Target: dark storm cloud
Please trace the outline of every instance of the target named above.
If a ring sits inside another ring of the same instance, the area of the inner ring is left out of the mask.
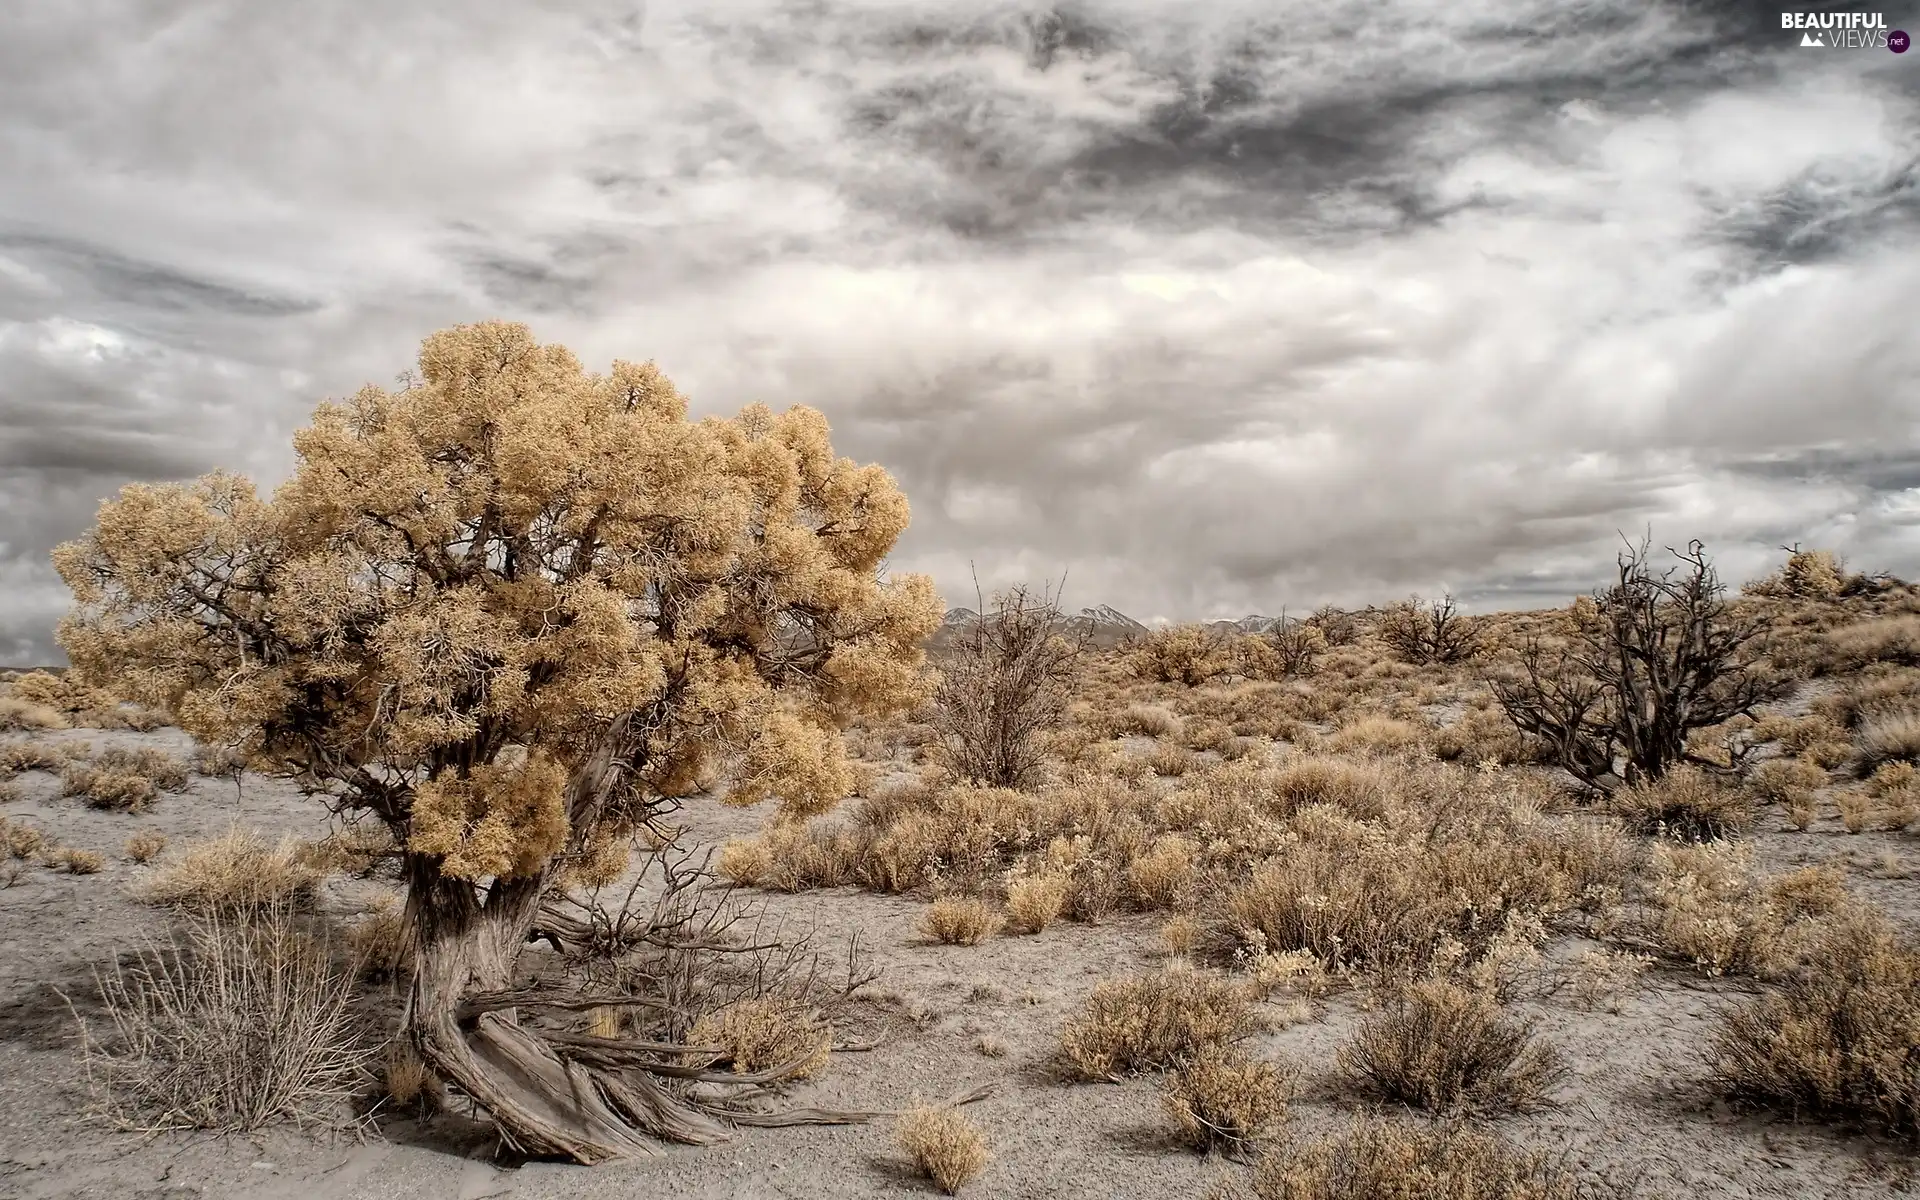
[[[216,6],[196,0],[77,0],[0,10],[0,457],[2,654],[44,660],[63,593],[44,560],[119,483],[235,466],[273,483],[287,470],[287,435],[318,399],[393,378],[433,328],[494,315],[524,319],[592,364],[653,356],[707,413],[758,400],[823,407],[842,452],[888,464],[915,503],[895,567],[930,570],[948,592],[1070,573],[1073,603],[1109,602],[1142,618],[1215,616],[1451,590],[1479,604],[1559,602],[1603,578],[1624,530],[1707,538],[1736,580],[1763,570],[1783,541],[1834,546],[1867,566],[1920,571],[1920,349],[1910,331],[1920,304],[1920,62],[1801,49],[1765,5],[1625,0],[995,4],[575,0]],[[1885,6],[1890,21],[1920,26],[1911,3]]]

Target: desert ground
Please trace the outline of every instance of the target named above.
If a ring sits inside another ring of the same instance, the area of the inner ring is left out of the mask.
[[[1859,1111],[1802,1111],[1737,1093],[1717,1072],[1713,1037],[1726,1019],[1818,961],[1818,923],[1836,911],[1873,910],[1908,942],[1920,935],[1920,812],[1889,713],[1920,722],[1920,588],[1891,584],[1851,596],[1771,600],[1795,680],[1780,698],[1696,741],[1752,747],[1723,779],[1670,785],[1669,815],[1711,810],[1706,831],[1681,837],[1633,807],[1587,796],[1516,734],[1482,681],[1487,662],[1564,614],[1507,614],[1485,620],[1481,653],[1453,662],[1407,663],[1360,621],[1299,670],[1248,674],[1234,647],[1260,635],[1215,629],[1088,649],[1067,716],[1033,785],[969,800],[944,770],[931,716],[853,729],[861,785],[831,813],[799,826],[696,795],[671,819],[680,849],[714,853],[714,885],[838,968],[852,942],[874,976],[826,1008],[838,1049],[818,1074],[782,1087],[768,1106],[892,1111],[961,1097],[991,1156],[959,1194],[1006,1197],[1158,1197],[1250,1194],[1251,1160],[1284,1157],[1373,1115],[1412,1126],[1461,1123],[1541,1154],[1570,1190],[1501,1194],[1867,1198],[1917,1191],[1914,1131]],[[432,1109],[395,1099],[373,1054],[356,1103],[321,1126],[271,1125],[251,1132],[142,1131],[105,1117],[79,1030],[112,1047],[97,972],[166,938],[191,904],[157,900],[193,847],[242,830],[316,846],[339,832],[321,801],[273,774],[231,773],[177,728],[98,728],[80,706],[52,716],[14,709],[5,804],[14,853],[0,893],[0,1196],[28,1198],[823,1197],[938,1195],[882,1116],[858,1124],[742,1129],[729,1142],[588,1167],[517,1159],[458,1095]],[[1222,982],[1248,1009],[1234,1051],[1286,1071],[1285,1115],[1249,1138],[1203,1152],[1181,1137],[1162,1095],[1168,1072],[1151,1065],[1089,1071],[1062,1044],[1100,985],[1173,971]],[[1429,1110],[1361,1085],[1341,1055],[1364,1025],[1392,1011],[1393,988],[1421,979],[1458,979],[1556,1063],[1525,1096]],[[1496,885],[1503,920],[1487,925],[1485,898],[1442,910],[1416,937],[1352,923],[1333,950],[1310,928],[1291,946],[1248,947],[1249,882],[1306,846],[1334,846],[1327,904],[1404,869],[1416,889],[1477,886],[1421,876],[1425,854],[1471,862],[1480,836],[1489,862],[1570,862],[1525,905]],[[375,851],[328,861],[302,902],[356,982],[353,1021],[369,1046],[389,1037],[406,974],[366,971],[353,932],[392,908],[400,886]],[[129,769],[189,768],[148,795],[89,794],[83,766],[118,753]],[[1001,928],[968,945],[928,933],[933,901],[978,901]],[[1015,919],[1014,885],[1037,877],[1063,880],[1055,919]],[[551,947],[532,944],[521,969],[535,976],[560,971]],[[1435,833],[1434,805],[1465,813],[1474,829]],[[1263,816],[1223,816],[1257,800]]]

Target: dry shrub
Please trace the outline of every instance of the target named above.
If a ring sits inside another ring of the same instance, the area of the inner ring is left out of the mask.
[[[1147,757],[1147,763],[1155,776],[1177,778],[1185,775],[1196,766],[1198,761],[1194,752],[1176,743],[1157,745]]]
[[[1112,719],[1109,726],[1115,735],[1126,734],[1159,738],[1175,735],[1181,728],[1181,719],[1171,711],[1158,705],[1135,704],[1129,706]]]
[[[942,944],[972,946],[990,938],[999,927],[1000,919],[990,906],[978,898],[955,897],[935,900],[923,916],[921,928],[924,935]]]
[[[1479,653],[1484,647],[1483,622],[1459,613],[1452,595],[1426,603],[1416,597],[1391,606],[1381,614],[1375,634],[1408,664],[1458,663]]]
[[[193,770],[200,775],[211,778],[236,778],[242,774],[246,765],[246,758],[237,749],[224,746],[200,745],[195,748],[192,764]]]
[[[1091,632],[1081,627],[1071,637],[1061,636],[1062,615],[1051,589],[1035,594],[1023,585],[996,596],[994,606],[961,628],[944,653],[933,715],[941,760],[963,779],[990,787],[1022,787],[1034,782],[1040,773],[1047,737],[1062,725]]]
[[[1220,757],[1229,762],[1242,761],[1260,752],[1266,745],[1264,739],[1251,736],[1235,735],[1219,746]]]
[[[720,1062],[729,1064],[736,1074],[749,1074],[779,1068],[783,1078],[807,1078],[818,1073],[829,1062],[833,1031],[818,1010],[784,994],[742,998],[697,1019],[688,1034],[689,1045],[720,1049]]]
[[[1380,716],[1365,716],[1346,725],[1326,740],[1325,749],[1337,754],[1390,754],[1404,751],[1419,745],[1425,732],[1411,723]]]
[[[1792,807],[1803,802],[1827,782],[1827,773],[1811,763],[1796,758],[1778,758],[1765,761],[1756,767],[1749,778],[1749,785],[1755,794],[1764,800]]]
[[[271,905],[240,912],[205,910],[192,914],[169,945],[150,947],[98,977],[109,1026],[100,1040],[82,1025],[89,1078],[101,1109],[122,1126],[146,1130],[193,1128],[240,1131],[288,1121],[304,1125],[333,1123],[364,1076],[369,1054],[352,1022],[352,980],[334,967],[327,945],[304,931],[289,906]]]
[[[1236,1047],[1211,1045],[1202,1047],[1192,1058],[1177,1064],[1164,1081],[1162,1100],[1181,1141],[1202,1152],[1217,1150],[1238,1151],[1265,1136],[1286,1120],[1297,1070],[1254,1059]]]
[[[1145,853],[1130,862],[1126,872],[1133,897],[1142,909],[1161,909],[1177,907],[1189,893],[1195,881],[1199,848],[1189,837],[1176,833],[1159,835]]]
[[[916,1168],[943,1192],[952,1195],[982,1171],[991,1157],[984,1136],[957,1108],[946,1106],[918,1106],[901,1115],[896,1128],[897,1140]]]
[[[1855,741],[1861,766],[1869,770],[1886,763],[1911,762],[1920,757],[1920,709],[1902,708],[1877,713],[1867,718],[1860,726]]]
[[[67,742],[45,742],[29,740],[15,740],[0,745],[0,774],[10,775],[23,771],[37,770],[52,772],[59,772],[76,757],[85,755],[86,745]]]
[[[1437,730],[1430,736],[1429,743],[1434,756],[1443,761],[1460,761],[1474,765],[1490,760],[1503,765],[1530,763],[1539,757],[1504,712],[1497,709],[1475,708],[1469,710],[1456,721]]]
[[[381,1083],[385,1101],[394,1109],[413,1112],[421,1116],[430,1115],[444,1106],[444,1090],[441,1082],[433,1071],[407,1042],[396,1042],[389,1049],[381,1065]]]
[[[1803,962],[1785,977],[1777,989],[1724,1014],[1712,1041],[1712,1070],[1720,1086],[1736,1098],[1794,1113],[1810,1112],[1869,1122],[1920,1140],[1920,951],[1902,942],[1884,916],[1870,910],[1850,909],[1831,925]]]
[[[378,978],[389,977],[399,972],[410,962],[413,945],[413,932],[402,904],[395,897],[383,896],[347,931],[347,942],[358,972],[363,975]]]
[[[1080,1011],[1066,1023],[1062,1036],[1062,1051],[1084,1079],[1109,1079],[1121,1074],[1169,1067],[1195,1056],[1203,1047],[1233,1043],[1257,1031],[1256,1018],[1243,991],[1225,980],[1178,965],[1142,976],[1099,983]]]
[[[1257,1200],[1611,1200],[1625,1193],[1604,1182],[1582,1178],[1550,1155],[1522,1150],[1498,1135],[1453,1123],[1414,1126],[1391,1121],[1361,1120],[1343,1134],[1263,1155],[1256,1163],[1249,1186]],[[1216,1200],[1241,1200],[1246,1190],[1229,1186]]]
[[[1730,837],[1750,829],[1754,819],[1753,798],[1698,768],[1686,765],[1669,771],[1661,777],[1619,789],[1610,796],[1609,809],[1635,832],[1685,841],[1707,841]]]
[[[1219,721],[1206,719],[1196,719],[1185,723],[1180,732],[1183,744],[1195,752],[1218,751],[1234,736],[1230,726]]]
[[[1184,957],[1192,953],[1200,938],[1202,928],[1198,920],[1190,914],[1180,913],[1174,915],[1161,926],[1160,937],[1162,945],[1167,954],[1177,957]]]
[[[1847,625],[1829,632],[1811,655],[1811,665],[1818,674],[1838,674],[1861,670],[1875,663],[1892,663],[1910,666],[1920,665],[1920,616],[1906,614]]]
[[[1866,830],[1871,821],[1874,808],[1873,797],[1861,791],[1849,789],[1836,793],[1834,799],[1845,830],[1850,834],[1856,834]]]
[[[32,826],[0,820],[0,839],[4,839],[4,848],[13,859],[24,860],[32,858],[46,845],[45,836],[40,830]]]
[[[758,886],[770,874],[773,864],[772,852],[764,837],[730,839],[722,846],[715,866],[721,876],[740,886]]]
[[[1658,847],[1649,870],[1649,895],[1654,907],[1651,936],[1665,950],[1693,963],[1711,977],[1729,973],[1771,977],[1790,967],[1806,945],[1820,937],[1825,918],[1844,913],[1852,904],[1838,875],[1830,868],[1806,868],[1764,882],[1755,878],[1751,865],[1751,848],[1743,844]]]
[[[1185,625],[1150,632],[1137,638],[1130,657],[1130,665],[1139,678],[1155,682],[1174,683],[1195,687],[1232,669],[1234,665],[1232,646],[1217,632],[1202,625]]]
[[[1017,932],[1036,934],[1044,930],[1060,916],[1067,898],[1069,883],[1065,876],[1053,872],[1015,877],[1007,886],[1006,910],[1009,926]]]
[[[125,844],[124,851],[128,859],[137,864],[145,864],[155,858],[165,849],[168,839],[163,835],[156,832],[149,831],[133,835]]]
[[[42,859],[48,867],[74,875],[89,875],[96,874],[103,870],[106,863],[105,855],[101,852],[66,846],[58,846],[45,851]]]
[[[193,908],[219,908],[236,909],[310,901],[323,875],[311,863],[308,845],[290,837],[271,845],[255,831],[235,829],[216,838],[190,844],[179,858],[159,868],[145,888],[144,896],[149,902]]]
[[[1538,1106],[1564,1072],[1552,1049],[1536,1042],[1530,1025],[1504,1011],[1492,997],[1440,979],[1411,984],[1396,995],[1381,1012],[1365,1021],[1337,1055],[1341,1071],[1350,1081],[1382,1099],[1435,1112],[1525,1110]]]
[[[64,714],[49,706],[11,695],[0,696],[0,730],[67,729],[70,723]]]
[[[1626,999],[1636,990],[1653,960],[1652,956],[1613,950],[1602,949],[1584,952],[1574,962],[1570,981],[1573,998],[1581,1007],[1594,1010],[1601,1009],[1617,1014],[1623,1010]]]

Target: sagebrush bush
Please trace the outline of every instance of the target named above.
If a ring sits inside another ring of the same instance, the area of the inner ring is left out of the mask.
[[[1920,708],[1901,708],[1874,714],[1865,719],[1858,730],[1855,744],[1863,775],[1884,763],[1911,763],[1920,758]]]
[[[697,1019],[687,1036],[691,1046],[718,1048],[722,1053],[720,1060],[738,1074],[750,1074],[782,1067],[784,1078],[808,1078],[822,1070],[831,1058],[832,1028],[817,1009],[790,997],[779,995],[741,998]]]
[[[105,855],[97,851],[66,846],[60,846],[43,851],[43,860],[50,868],[74,875],[90,875],[99,873],[106,865]]]
[[[1341,1071],[1351,1082],[1379,1098],[1434,1112],[1524,1110],[1538,1106],[1563,1073],[1557,1054],[1535,1040],[1531,1026],[1504,1010],[1491,996],[1440,979],[1410,984],[1363,1024],[1337,1055]]]
[[[97,976],[108,1022],[102,1034],[82,1026],[88,1074],[99,1109],[125,1127],[146,1130],[185,1128],[244,1131],[283,1121],[311,1125],[345,1123],[347,1102],[364,1079],[371,1055],[353,1017],[351,979],[335,968],[326,944],[304,931],[295,912],[283,904],[240,911],[203,910],[188,917],[173,942],[148,948]]]
[[[1869,1122],[1920,1141],[1920,950],[1902,941],[1883,915],[1854,908],[1830,924],[1802,962],[1781,980],[1778,988],[1724,1013],[1711,1042],[1711,1069],[1720,1086],[1735,1098],[1797,1114],[1813,1113]]]
[[[1084,1079],[1107,1079],[1122,1074],[1169,1067],[1193,1057],[1206,1046],[1233,1043],[1257,1031],[1258,1022],[1244,992],[1226,980],[1178,965],[1142,976],[1102,982],[1064,1028],[1061,1043],[1065,1056]]]
[[[1009,924],[1016,932],[1036,934],[1044,930],[1061,915],[1067,898],[1069,884],[1065,876],[1055,873],[1046,873],[1018,877],[1010,881],[1007,887],[1006,910]]]
[[[1718,843],[1693,846],[1663,846],[1656,849],[1648,869],[1648,891],[1653,910],[1649,934],[1663,949],[1696,965],[1707,975],[1739,974],[1769,977],[1787,969],[1804,948],[1821,937],[1820,920],[1846,910],[1852,903],[1837,875],[1830,868],[1809,868],[1764,881],[1753,874],[1751,848],[1743,844]]]
[[[901,1115],[896,1128],[896,1139],[919,1171],[945,1193],[953,1194],[982,1171],[991,1157],[984,1135],[956,1108],[948,1106],[919,1106]]]
[[[1180,1141],[1199,1151],[1238,1150],[1267,1135],[1286,1120],[1297,1070],[1271,1062],[1254,1059],[1235,1046],[1205,1045],[1190,1058],[1177,1063],[1163,1084],[1162,1099]]]
[[[165,849],[168,840],[164,835],[151,831],[137,834],[128,839],[125,844],[124,851],[128,859],[137,864],[144,864],[155,858]]]
[[[1796,758],[1778,758],[1768,760],[1758,765],[1749,777],[1749,785],[1757,796],[1764,800],[1789,806],[1802,803],[1827,782],[1826,772],[1810,762]]]
[[[953,897],[936,900],[928,908],[922,919],[921,930],[928,938],[943,944],[972,946],[990,938],[1000,926],[1000,918],[987,903],[975,897]]]
[[[1300,1146],[1270,1150],[1257,1161],[1247,1189],[1232,1183],[1212,1194],[1208,1200],[1244,1200],[1249,1190],[1259,1200],[1609,1200],[1629,1194],[1604,1181],[1582,1177],[1553,1155],[1523,1150],[1500,1136],[1458,1124],[1412,1125],[1380,1120],[1360,1120],[1344,1133]]]
[[[10,775],[23,771],[38,770],[58,773],[76,757],[84,756],[87,747],[83,743],[38,741],[34,740],[14,740],[0,745],[0,775]]]

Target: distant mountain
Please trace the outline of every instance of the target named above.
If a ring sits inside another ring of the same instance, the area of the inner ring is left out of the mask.
[[[1077,614],[1063,618],[1061,624],[1065,630],[1088,633],[1096,646],[1113,646],[1148,631],[1146,626],[1109,605],[1103,604],[1081,610]],[[959,630],[981,619],[981,614],[968,608],[957,607],[947,610],[940,629],[935,632],[929,641],[929,648],[937,652],[947,646]]]

